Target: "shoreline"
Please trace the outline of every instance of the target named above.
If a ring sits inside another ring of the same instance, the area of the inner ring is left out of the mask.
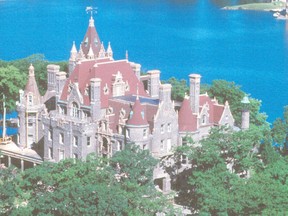
[[[281,2],[275,2],[273,3],[256,3],[246,4],[231,6],[226,6],[221,9],[226,10],[246,10],[263,11],[274,11],[272,12],[282,11],[285,7],[285,3]]]

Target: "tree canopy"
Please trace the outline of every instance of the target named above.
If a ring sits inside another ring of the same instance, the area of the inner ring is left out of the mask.
[[[11,215],[119,215],[154,215],[158,212],[166,211],[166,213],[172,212],[172,207],[169,203],[167,198],[154,188],[152,175],[153,169],[157,162],[150,154],[147,150],[140,150],[137,145],[127,145],[124,150],[117,153],[110,159],[100,158],[95,155],[91,155],[87,158],[86,162],[72,159],[62,161],[58,163],[44,163],[32,169],[28,169],[23,173],[19,173],[18,169],[7,169],[1,170],[0,187],[1,212]]]

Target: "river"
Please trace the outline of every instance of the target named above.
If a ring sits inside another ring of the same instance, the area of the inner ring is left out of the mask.
[[[124,58],[127,49],[129,54],[129,60],[140,63],[143,70],[157,69],[161,70],[161,79],[167,79],[172,76],[188,79],[188,74],[196,72],[202,74],[202,83],[210,83],[215,79],[224,79],[230,81],[234,81],[253,97],[262,100],[262,111],[269,115],[268,121],[273,122],[276,117],[282,116],[283,106],[288,105],[288,98],[286,94],[288,82],[288,25],[284,20],[275,20],[270,12],[239,11],[228,11],[219,9],[229,3],[239,3],[239,1],[215,0],[112,0],[99,1],[53,0],[48,1],[40,0],[1,0],[0,5],[0,59],[11,60],[25,57],[35,53],[43,53],[48,60],[68,60],[73,40],[79,45],[87,28],[89,15],[85,13],[86,6],[93,6],[98,8],[95,20],[98,32],[106,47],[110,40],[115,59]]]

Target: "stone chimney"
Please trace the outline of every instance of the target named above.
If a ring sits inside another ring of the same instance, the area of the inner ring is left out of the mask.
[[[100,119],[101,117],[101,83],[101,79],[97,78],[94,78],[90,79],[90,92],[91,110],[91,114],[93,121],[96,121]]]
[[[57,65],[49,64],[51,65],[47,65],[47,74],[48,78],[47,81],[48,79],[47,90],[50,91],[56,91],[56,75],[59,71],[61,66]]]
[[[199,113],[199,102],[200,88],[200,84],[201,76],[198,74],[191,74],[189,75],[190,83],[190,102],[191,108],[193,113]]]
[[[171,91],[172,87],[171,84],[162,84],[161,86],[160,84],[159,99],[162,102],[168,103],[166,102],[171,102]]]
[[[152,70],[147,72],[149,77],[148,84],[148,89],[149,93],[152,98],[159,98],[159,94],[160,78],[160,71],[158,70]]]

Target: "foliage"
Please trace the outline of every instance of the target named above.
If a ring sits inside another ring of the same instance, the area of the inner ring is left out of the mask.
[[[9,178],[9,174],[4,174],[8,177],[2,181],[3,186],[0,190],[0,194],[2,202],[1,210],[7,214],[16,215],[23,215],[23,212],[28,215],[152,215],[163,210],[169,211],[171,207],[164,196],[154,188],[152,176],[153,170],[156,163],[148,151],[143,151],[134,145],[127,145],[126,149],[118,153],[110,159],[100,158],[95,155],[90,155],[85,162],[77,160],[65,160],[58,163],[50,163],[44,162],[43,164],[27,170],[22,174],[17,174],[15,178]],[[18,200],[19,205],[15,206],[15,200]]]
[[[282,120],[281,118],[277,118],[273,123],[272,130],[271,130],[274,143],[274,145],[283,155],[287,155],[288,153],[288,106],[285,106],[284,109],[283,116]]]
[[[225,127],[212,129],[208,137],[200,141],[200,144],[191,144],[177,149],[175,154],[187,154],[192,164],[179,174],[172,188],[176,189],[179,196],[176,200],[177,203],[187,206],[190,206],[192,210],[199,212],[199,215],[279,215],[283,215],[287,214],[285,203],[288,203],[288,198],[284,195],[287,190],[288,175],[286,171],[288,167],[288,160],[275,152],[271,144],[271,137],[267,128],[257,127],[252,126],[249,130],[234,132]]]
[[[162,82],[164,83],[168,83],[172,85],[172,89],[171,96],[172,100],[181,101],[184,99],[185,93],[189,94],[189,87],[188,87],[185,79],[183,79],[179,80],[174,77],[172,77],[167,80]]]
[[[208,91],[209,96],[212,97],[216,97],[216,98],[219,102],[219,103],[223,104],[227,101],[229,102],[232,113],[235,120],[236,125],[240,126],[241,124],[241,114],[243,107],[241,103],[241,101],[245,95],[245,93],[241,90],[240,86],[235,84],[234,82],[230,82],[223,80],[214,80],[209,90]],[[249,107],[250,111],[250,123],[254,124],[258,126],[262,126],[264,125],[268,126],[266,122],[266,118],[267,118],[266,114],[262,113],[260,113],[261,101],[258,100],[253,98],[249,97],[250,103]]]
[[[6,96],[7,102],[7,110],[11,111],[15,110],[15,101],[19,100],[19,89],[24,89],[27,81],[28,75],[28,69],[30,64],[32,63],[35,69],[35,76],[38,87],[41,95],[43,95],[47,88],[47,70],[46,68],[48,64],[56,64],[60,65],[61,70],[68,72],[68,66],[67,62],[48,62],[42,54],[35,54],[26,58],[12,61],[4,61],[0,60],[0,92],[4,92]],[[0,110],[2,114],[2,107]]]

